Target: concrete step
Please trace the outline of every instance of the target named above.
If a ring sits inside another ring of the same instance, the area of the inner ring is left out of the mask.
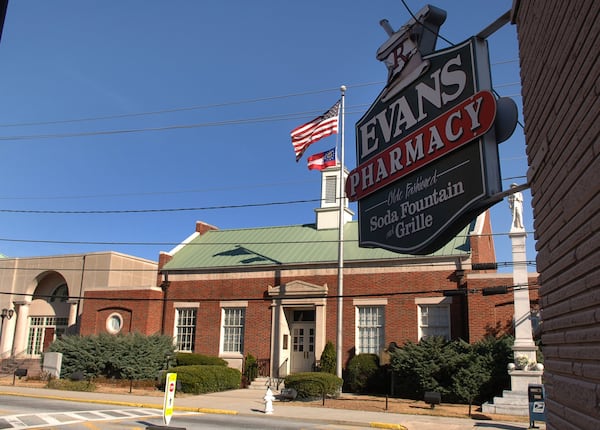
[[[508,391],[506,389],[501,397],[494,397],[493,403],[486,402],[482,406],[482,412],[486,413],[503,414],[522,416],[529,416],[529,406],[527,393]]]
[[[528,405],[528,397],[526,393],[508,391],[504,391],[501,397],[494,397],[494,404],[511,405]]]
[[[272,391],[277,391],[281,390],[284,386],[283,379],[280,380],[276,378],[266,377],[256,377],[251,383],[248,387],[248,389],[266,391],[270,386]]]

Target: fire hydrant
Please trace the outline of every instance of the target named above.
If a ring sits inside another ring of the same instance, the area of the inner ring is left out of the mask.
[[[272,414],[273,412],[273,400],[275,400],[275,397],[272,392],[270,388],[269,386],[264,397],[265,405],[265,409],[264,413],[267,414]]]

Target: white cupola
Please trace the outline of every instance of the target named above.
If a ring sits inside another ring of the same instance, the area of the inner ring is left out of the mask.
[[[321,171],[322,176],[321,193],[321,204],[319,208],[315,209],[316,215],[316,222],[317,230],[326,229],[334,229],[339,227],[339,219],[340,209],[339,205],[340,191],[340,166],[339,162],[336,166],[329,167]],[[344,224],[349,221],[351,221],[354,214],[348,207],[348,201],[344,192],[343,205],[343,220]],[[348,175],[348,170],[344,167],[343,181],[345,181]]]

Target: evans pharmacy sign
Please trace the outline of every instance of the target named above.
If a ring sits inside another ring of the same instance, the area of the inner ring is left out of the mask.
[[[345,184],[346,196],[352,201],[358,201],[359,223],[359,245],[365,247],[379,247],[406,254],[427,254],[440,248],[478,215],[502,198],[494,196],[501,191],[500,169],[494,126],[497,110],[496,100],[492,92],[487,41],[474,37],[452,48],[423,54],[418,34],[414,30],[420,23],[411,21],[398,32],[392,33],[389,40],[379,49],[377,57],[388,66],[388,83],[366,113],[356,124],[356,147],[358,167],[351,171]]]

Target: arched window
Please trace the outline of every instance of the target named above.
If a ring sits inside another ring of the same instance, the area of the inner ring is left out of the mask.
[[[58,301],[63,302],[67,301],[68,297],[68,287],[66,283],[63,283],[54,289],[49,300],[49,302],[53,302]]]

